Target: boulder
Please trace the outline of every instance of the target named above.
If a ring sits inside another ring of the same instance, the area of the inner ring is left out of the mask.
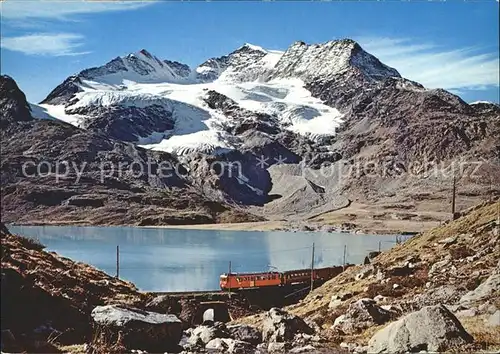
[[[387,270],[387,275],[392,276],[407,276],[413,273],[414,273],[415,269],[411,263],[408,262],[402,266],[395,266]]]
[[[357,343],[350,343],[342,342],[340,345],[340,347],[346,350],[347,352],[352,353],[366,353],[367,351],[367,347],[365,347]]]
[[[145,307],[146,310],[161,313],[180,314],[181,310],[181,306],[178,299],[174,297],[167,295],[160,295],[155,297],[148,302]]]
[[[215,338],[206,344],[205,348],[211,352],[215,351],[216,352],[221,352],[231,354],[239,354],[254,353],[256,348],[253,348],[251,344],[243,341],[236,340],[229,338]]]
[[[91,195],[88,196],[87,195],[83,196],[73,196],[71,197],[66,201],[67,205],[81,207],[92,207],[96,208],[104,206],[105,202],[105,200],[106,199]]]
[[[350,305],[346,313],[343,317],[341,316],[336,320],[334,326],[347,334],[353,334],[361,332],[362,330],[375,325],[379,325],[388,322],[393,317],[393,313],[378,306],[374,300],[369,298],[363,298],[351,304]]]
[[[188,343],[193,344],[197,344],[201,342],[206,345],[207,343],[216,338],[229,338],[230,334],[225,325],[221,322],[217,322],[212,326],[202,325],[197,327],[192,330],[190,334],[190,338],[188,339]]]
[[[443,351],[472,342],[473,338],[463,327],[456,317],[443,305],[425,307],[418,311],[411,313],[400,319],[390,324],[375,334],[370,340],[368,344],[368,353],[400,353],[426,351],[439,352]]]
[[[431,266],[428,273],[429,277],[431,277],[436,274],[440,272],[447,266],[450,264],[450,260],[448,259],[444,259],[444,260],[436,262]]]
[[[109,305],[105,306],[98,306],[92,311],[91,316],[93,320],[93,336],[92,347],[107,351],[118,347],[122,350],[126,350],[139,349],[151,352],[164,352],[177,347],[182,335],[181,322],[175,315],[156,313],[119,305]]]
[[[456,243],[457,239],[457,236],[453,236],[437,241],[439,244],[450,245]]]
[[[227,304],[223,301],[205,301],[199,303],[198,313],[202,314],[202,324],[212,323],[217,322],[221,322],[225,323],[230,321],[231,319],[228,308]]]
[[[378,303],[382,302],[386,302],[388,298],[382,295],[377,295],[372,299]]]
[[[496,292],[500,291],[500,272],[494,272],[482,283],[475,289],[469,292],[462,296],[460,300],[460,304],[468,304],[484,300],[491,296]]]
[[[271,308],[265,315],[263,323],[263,331],[262,335],[263,341],[272,342],[285,342],[292,341],[295,335],[300,333],[313,334],[314,330],[306,324],[304,320],[299,317],[277,308]]]
[[[367,278],[369,276],[374,274],[375,272],[375,268],[373,265],[369,264],[370,265],[364,265],[356,275],[355,278],[355,280],[359,281],[359,280]]]
[[[199,302],[193,299],[181,299],[180,303],[181,309],[179,316],[182,322],[183,328],[184,329],[196,326],[196,319],[198,314],[199,308]]]
[[[487,324],[492,327],[495,327],[500,326],[500,310],[498,310],[490,316],[489,317],[487,320]]]
[[[476,308],[472,308],[468,309],[460,310],[456,312],[455,311],[455,315],[459,318],[466,317],[472,317],[476,316],[478,311],[477,310]]]
[[[335,309],[339,307],[343,302],[341,299],[342,298],[338,295],[333,295],[331,298],[330,302],[328,306],[331,309]]]
[[[282,342],[271,342],[268,344],[267,351],[269,353],[285,353],[290,350],[288,348],[291,346],[286,343]]]
[[[226,327],[231,337],[234,339],[250,343],[254,345],[261,343],[262,339],[262,334],[259,330],[254,327],[248,325],[239,324],[233,325]]]

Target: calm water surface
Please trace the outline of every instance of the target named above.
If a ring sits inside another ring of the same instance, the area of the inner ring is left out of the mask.
[[[275,270],[281,271],[311,267],[312,242],[315,242],[315,267],[338,265],[342,264],[344,245],[346,245],[346,260],[352,263],[361,263],[369,251],[378,250],[379,246],[384,250],[394,246],[394,236],[369,235],[358,235],[335,233],[307,232],[266,232],[198,230],[124,227],[27,226],[9,226],[11,232],[37,238],[51,251],[55,251],[66,257],[91,264],[111,275],[116,275],[116,246],[120,245],[120,277],[136,284],[141,290],[156,291],[217,290],[219,274],[227,271],[231,260],[233,272],[245,272]]]

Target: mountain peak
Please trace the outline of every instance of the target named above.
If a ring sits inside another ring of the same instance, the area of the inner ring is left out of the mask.
[[[239,48],[240,49],[244,49],[242,48],[249,49],[255,51],[260,51],[264,53],[267,53],[268,51],[260,46],[254,45],[249,43],[245,43],[244,45]]]
[[[149,54],[151,53],[149,52],[145,49],[141,49],[137,54],[141,54],[146,57],[150,59],[153,59],[153,55]]]
[[[0,75],[0,119],[2,124],[7,123],[32,120],[30,105],[27,102],[25,94],[20,90],[14,79],[6,75]]]
[[[191,82],[191,69],[186,65],[178,62],[166,60],[162,61],[145,49],[140,50],[127,55],[115,58],[101,66],[86,69],[77,74],[70,77],[52,91],[41,103],[58,104],[77,93],[84,91],[85,88],[100,88],[104,85],[110,87],[121,87],[129,82],[142,83],[154,83],[165,82],[182,83]]]
[[[205,82],[213,81],[217,79],[228,69],[232,72],[236,71],[237,72],[248,66],[257,62],[269,53],[268,51],[259,46],[254,45],[247,43],[232,52],[230,54],[215,58],[211,58],[206,61],[197,67],[196,70],[198,79]]]
[[[323,43],[310,45],[300,41],[295,42],[288,48],[274,68],[273,78],[287,78],[296,77],[308,81],[320,79],[328,79],[336,75],[354,69],[361,71],[367,78],[375,80],[382,79],[388,77],[400,77],[400,75],[396,70],[385,65],[372,55],[364,51],[358,43],[351,39],[341,39],[339,40],[333,40]]]

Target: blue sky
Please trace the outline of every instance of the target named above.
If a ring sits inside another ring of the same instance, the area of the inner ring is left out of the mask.
[[[296,40],[314,43],[347,37],[357,39],[365,49],[400,71],[402,75],[432,88],[442,87],[458,94],[467,101],[484,100],[499,102],[499,61],[499,4],[497,0],[469,1],[442,1],[286,2],[225,2],[110,2],[50,1],[46,2],[9,0],[0,3],[2,15],[1,72],[15,78],[32,103],[40,101],[58,84],[68,76],[89,67],[102,65],[114,57],[137,51],[144,48],[160,58],[180,61],[194,67],[208,58],[226,54],[247,42],[267,48],[284,50]]]

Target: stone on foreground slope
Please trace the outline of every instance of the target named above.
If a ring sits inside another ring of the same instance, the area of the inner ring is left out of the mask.
[[[389,325],[375,334],[369,342],[368,352],[373,353],[400,353],[426,351],[436,352],[446,351],[465,344],[472,342],[473,338],[468,334],[455,316],[443,305],[425,307],[419,311],[412,313]]]
[[[181,322],[175,315],[169,314],[163,314],[146,311],[135,308],[113,305],[95,307],[91,314],[94,323],[93,338],[92,346],[110,348],[115,345],[119,345],[128,350],[136,348],[150,352],[164,352],[177,347],[182,335],[182,329]]]

